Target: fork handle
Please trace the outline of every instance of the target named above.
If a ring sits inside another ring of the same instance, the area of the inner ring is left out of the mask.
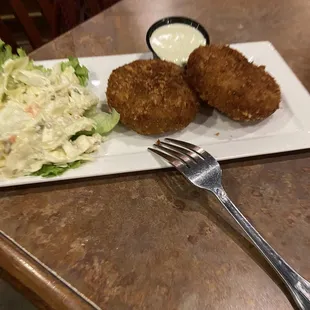
[[[252,242],[254,246],[258,249],[283,280],[288,287],[299,308],[303,310],[310,310],[310,283],[303,278],[291,267],[283,259],[266,241],[251,224],[238,209],[230,199],[225,191],[221,186],[213,190],[213,192],[225,208],[245,232]]]

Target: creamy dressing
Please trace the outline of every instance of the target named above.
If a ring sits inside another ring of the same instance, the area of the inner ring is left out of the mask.
[[[190,25],[179,23],[174,23],[168,25],[162,26],[155,30],[151,36],[150,41],[152,47],[154,51],[159,57],[161,59],[173,62],[179,65],[186,63],[191,52],[198,47],[202,45],[206,45],[206,40],[202,33],[198,30]]]

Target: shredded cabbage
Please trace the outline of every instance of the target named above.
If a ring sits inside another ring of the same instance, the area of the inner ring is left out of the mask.
[[[99,100],[86,86],[88,79],[88,69],[80,64],[77,58],[69,58],[68,61],[56,64],[53,68],[49,69],[36,65],[28,58],[23,50],[19,49],[15,55],[10,47],[0,40],[0,174],[5,177],[15,177],[23,175],[39,175],[46,177],[59,175],[69,169],[78,167],[82,163],[91,159],[90,154],[98,149],[102,141],[102,136],[112,130],[119,121],[119,114],[114,110],[110,113],[101,112],[99,108]]]

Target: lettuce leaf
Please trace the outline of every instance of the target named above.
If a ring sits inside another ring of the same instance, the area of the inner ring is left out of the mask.
[[[49,177],[53,177],[58,176],[62,174],[69,169],[72,169],[80,167],[85,161],[79,160],[71,163],[69,163],[63,166],[59,166],[52,164],[44,164],[41,168],[41,169],[31,174],[33,176],[39,176],[48,178]]]
[[[113,108],[112,113],[100,112],[90,118],[96,122],[95,132],[101,134],[99,135],[103,135],[111,131],[118,123],[120,119],[120,114],[114,109]]]
[[[5,44],[5,42],[0,39],[0,72],[4,70],[3,69],[2,67],[5,62],[10,59],[14,60],[18,58],[27,57],[26,53],[22,48],[18,48],[17,50],[17,54],[13,54],[12,49],[10,45]],[[44,72],[48,72],[52,70],[45,68],[41,65],[34,65],[33,61],[31,60],[30,59],[27,68],[29,70],[38,70]]]
[[[93,133],[98,133],[101,135],[103,135],[111,131],[118,123],[120,119],[120,114],[114,109],[113,108],[111,113],[103,112],[99,112],[94,108],[85,112],[84,116],[85,116],[95,121],[95,127],[93,131]]]
[[[85,66],[81,66],[79,63],[78,59],[74,57],[68,57],[68,61],[64,62],[61,63],[61,70],[64,71],[68,66],[72,66],[73,67],[75,71],[75,75],[78,77],[79,81],[82,86],[86,86],[88,82],[89,75],[89,71],[88,70]]]
[[[38,70],[45,73],[53,71],[49,68],[46,68],[42,65],[34,65],[33,61],[31,60],[28,65],[27,69],[30,70]]]
[[[94,120],[95,122],[95,128],[92,129],[94,130],[88,131],[80,131],[75,134],[71,138],[72,141],[76,140],[80,135],[90,136],[96,133],[102,135],[106,134],[112,130],[118,123],[120,119],[120,115],[114,108],[111,113],[103,112],[99,112],[97,111],[97,107],[93,107],[85,112],[84,116]]]
[[[9,59],[15,59],[19,57],[25,57],[26,55],[25,51],[22,49],[17,49],[17,54],[13,54],[12,51],[12,49],[10,45],[5,44],[5,42],[0,39],[0,71],[2,71],[2,65]]]
[[[63,72],[67,66],[71,66],[74,68],[75,74],[79,80],[79,81],[82,86],[86,86],[88,82],[89,75],[89,71],[85,66],[81,66],[77,58],[73,57],[68,57],[68,61],[61,63],[61,68]],[[23,49],[19,48],[17,50],[17,54],[14,54],[10,45],[5,44],[5,42],[0,39],[0,72],[3,70],[2,65],[9,59],[13,59],[13,60],[18,58],[27,57],[26,53]],[[29,60],[29,63],[27,67],[28,70],[38,70],[44,72],[49,72],[52,70],[41,65],[35,65],[32,60]]]

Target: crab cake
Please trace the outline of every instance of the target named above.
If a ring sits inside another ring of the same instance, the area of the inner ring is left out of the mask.
[[[116,109],[120,114],[120,120],[124,125],[142,135],[153,135],[176,131],[183,129],[194,119],[198,109],[198,98],[194,91],[189,87],[184,76],[183,69],[172,63],[160,60],[138,60],[114,70],[109,77],[107,91],[106,93],[107,97],[108,105]]]
[[[212,45],[198,48],[192,52],[189,58],[187,66],[187,77],[189,82],[198,93],[203,101],[207,102],[210,106],[214,107],[232,119],[238,121],[253,121],[265,119],[272,114],[278,109],[281,98],[280,89],[274,78],[267,73],[264,66],[257,66],[251,63],[239,52],[227,46],[220,46]]]

